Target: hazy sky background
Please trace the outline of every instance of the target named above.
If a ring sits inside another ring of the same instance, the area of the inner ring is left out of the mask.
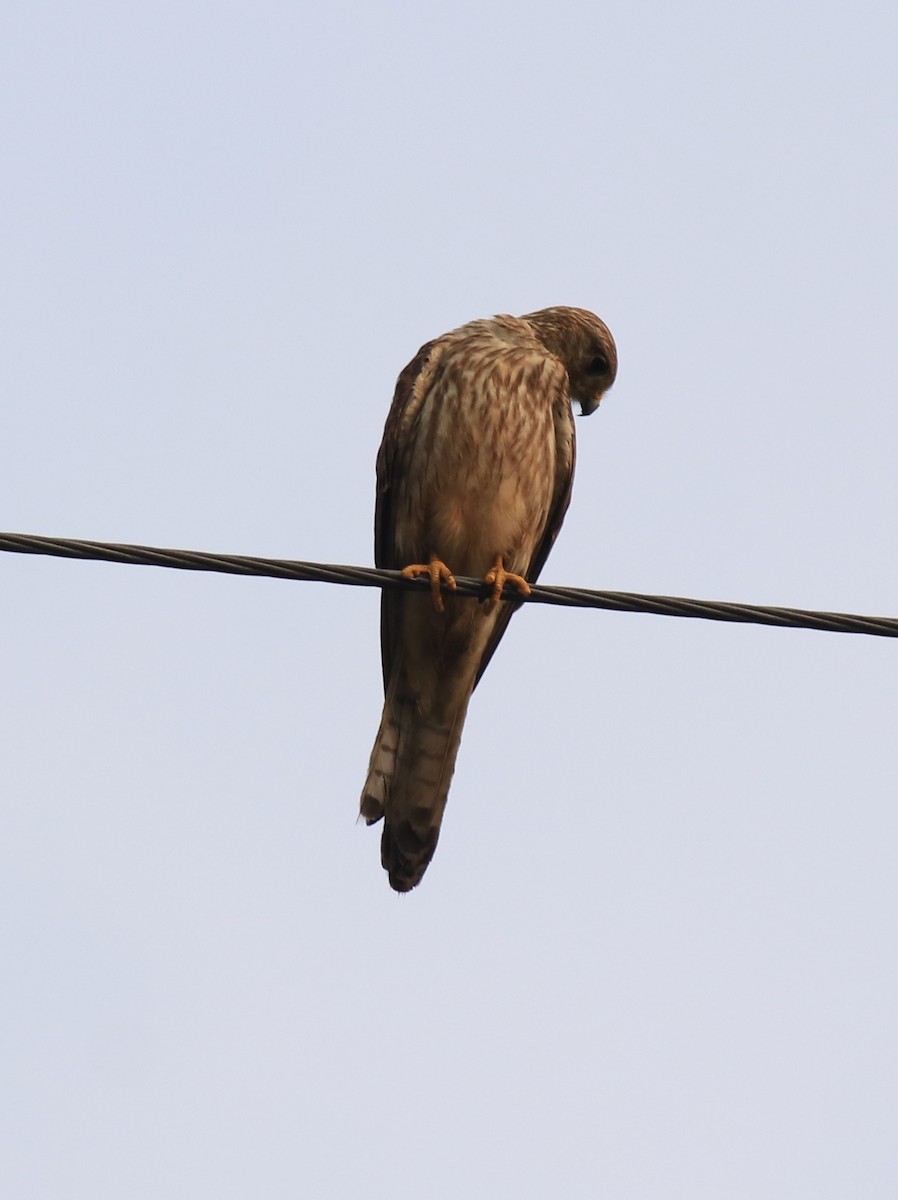
[[[416,893],[395,897],[379,865],[379,832],[353,823],[382,701],[376,591],[0,555],[2,786],[0,813],[0,1154],[9,1197],[118,1199],[283,1197],[880,1198],[898,1193],[898,794],[895,759],[898,644],[889,640],[533,607],[517,615],[472,704],[437,857]],[[396,375],[423,341],[474,317],[564,303],[597,310],[618,339],[621,373],[601,412],[581,423],[574,501],[545,582],[898,615],[896,331],[898,327],[898,11],[893,5],[582,3],[48,3],[5,0],[0,21],[3,164],[0,233],[0,527],[13,531],[370,564],[375,458]]]

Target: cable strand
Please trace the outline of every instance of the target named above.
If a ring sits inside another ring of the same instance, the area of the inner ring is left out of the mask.
[[[428,579],[407,579],[397,570],[392,570],[225,554],[0,532],[0,551],[166,568],[378,588],[399,587],[422,590],[431,588]],[[520,602],[648,614],[897,638],[898,618],[892,618],[716,601],[706,601],[680,597],[541,585],[534,585],[530,597],[524,598],[513,588],[507,588],[503,598]],[[457,594],[485,598],[492,589],[482,580],[456,576]]]

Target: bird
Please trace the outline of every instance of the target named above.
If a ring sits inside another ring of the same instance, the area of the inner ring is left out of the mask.
[[[376,567],[400,570],[405,578],[429,578],[430,589],[384,588],[381,603],[381,644],[385,704],[360,802],[360,816],[369,826],[383,819],[381,859],[392,889],[403,894],[418,886],[435,852],[470,698],[513,615],[541,572],[570,503],[575,461],[574,400],[584,416],[593,413],[617,376],[617,347],[607,325],[590,310],[558,305],[517,317],[505,315],[475,320],[424,344],[398,377],[376,463],[375,558]],[[454,595],[455,575],[483,578],[489,590],[485,599]]]

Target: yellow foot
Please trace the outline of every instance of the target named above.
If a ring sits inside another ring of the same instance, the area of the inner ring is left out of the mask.
[[[451,590],[456,589],[456,581],[449,568],[434,554],[428,564],[411,564],[402,569],[401,574],[404,578],[417,578],[423,576],[429,576],[434,607],[437,612],[443,612],[444,606],[441,589],[443,583]]]
[[[515,588],[525,597],[530,595],[532,590],[528,582],[522,576],[505,570],[502,557],[498,554],[493,568],[485,575],[485,582],[492,587],[491,595],[483,602],[487,612],[491,611],[496,605],[500,599],[505,585],[508,584]]]

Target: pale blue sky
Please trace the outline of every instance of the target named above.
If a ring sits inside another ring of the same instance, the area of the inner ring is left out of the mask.
[[[620,1200],[891,1197],[898,1191],[898,966],[897,644],[884,640],[534,607],[517,616],[472,704],[438,854],[419,890],[395,897],[379,866],[379,833],[353,824],[381,702],[376,592],[2,555],[0,939],[4,964],[0,1029],[0,1149],[11,1198],[563,1197]],[[566,303],[597,310],[619,341],[620,379],[598,414],[581,424],[574,502],[544,581],[898,616],[895,344],[898,325],[898,11],[891,6],[436,3],[66,5],[8,0],[0,20],[3,180],[0,232],[0,528],[24,532],[370,564],[375,456],[396,375],[422,342],[472,317]]]

